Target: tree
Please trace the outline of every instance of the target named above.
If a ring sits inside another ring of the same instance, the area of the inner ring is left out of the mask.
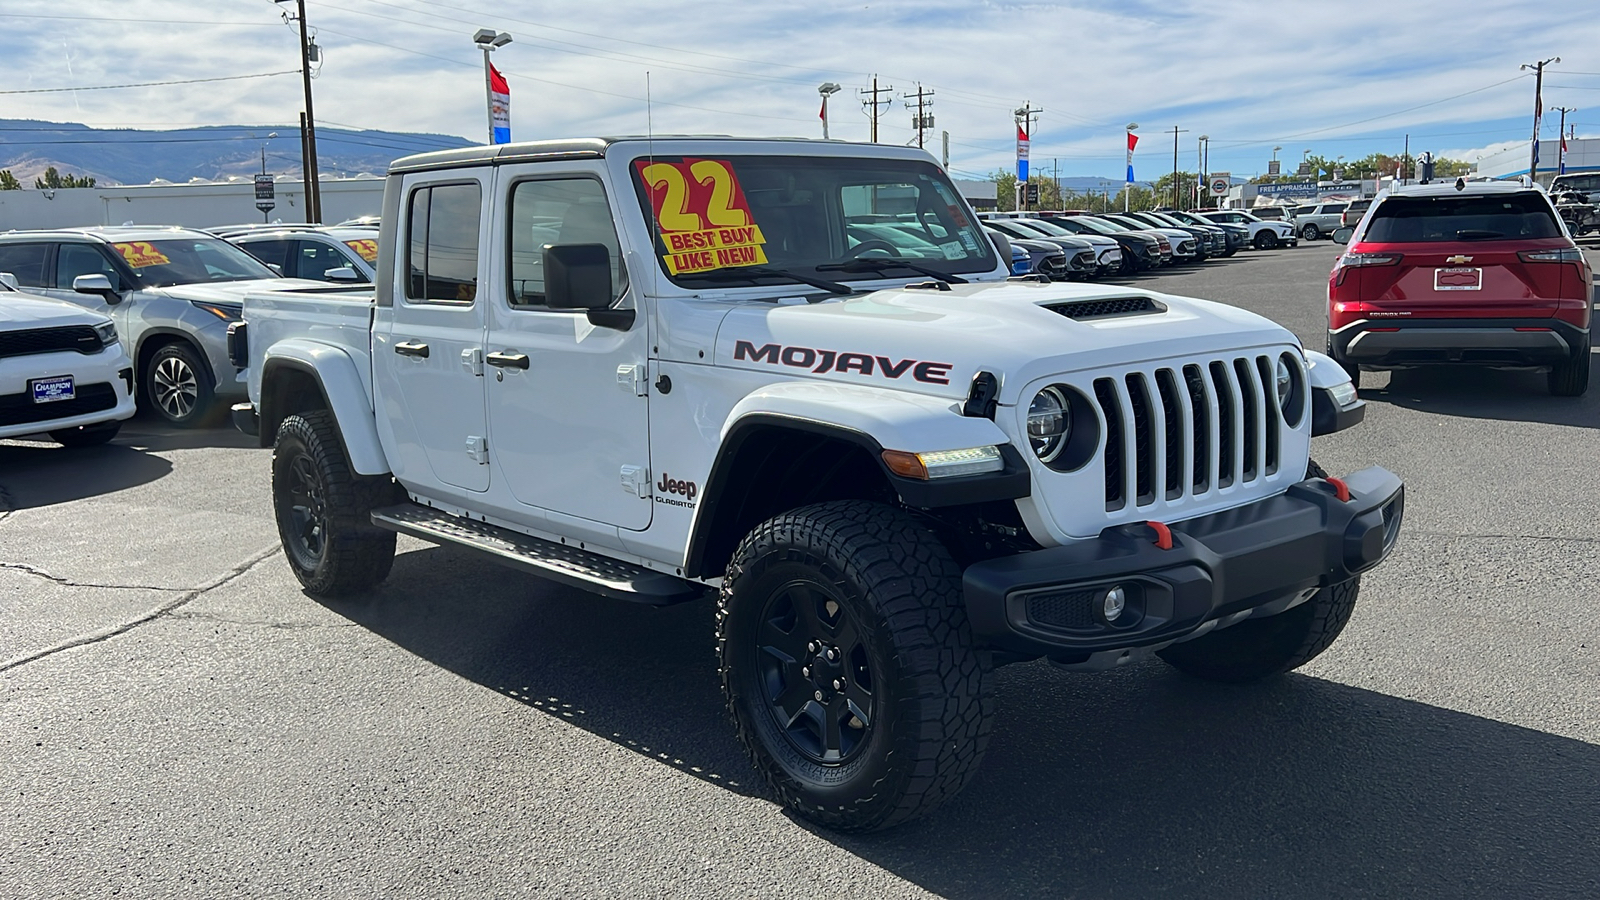
[[[36,179],[36,189],[90,188],[95,187],[96,179],[90,176],[74,176],[69,173],[64,175],[52,166],[47,169],[41,178]]]
[[[22,185],[9,169],[5,170],[0,170],[0,190],[18,190],[22,189]]]
[[[1191,205],[1187,201],[1197,181],[1196,173],[1181,171],[1176,174],[1179,180],[1177,185],[1181,193],[1174,202],[1173,190],[1174,186],[1174,178],[1172,173],[1165,174],[1154,183],[1153,189],[1156,202],[1162,205],[1181,209]]]

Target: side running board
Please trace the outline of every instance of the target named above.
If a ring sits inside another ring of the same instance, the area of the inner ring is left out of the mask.
[[[375,526],[435,543],[463,548],[489,557],[495,562],[613,598],[661,606],[703,597],[706,587],[679,578],[563,544],[547,541],[489,524],[467,520],[411,502],[374,510],[370,517]]]

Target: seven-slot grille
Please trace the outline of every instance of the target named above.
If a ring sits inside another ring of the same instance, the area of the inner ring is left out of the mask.
[[[1094,380],[1094,395],[1106,423],[1105,476],[1105,508],[1110,511],[1178,499],[1257,480],[1277,472],[1284,423],[1275,388],[1275,356],[1263,355],[1185,364]]]
[[[0,332],[0,358],[66,351],[74,351],[86,354],[98,353],[102,348],[102,343],[94,328],[88,325],[67,326]]]

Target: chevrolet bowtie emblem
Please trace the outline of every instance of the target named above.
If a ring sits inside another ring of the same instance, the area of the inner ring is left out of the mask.
[[[1473,256],[1457,255],[1447,258],[1446,262],[1451,264],[1460,265],[1472,262]]]

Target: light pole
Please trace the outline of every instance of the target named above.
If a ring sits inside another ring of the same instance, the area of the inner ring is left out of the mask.
[[[828,98],[842,89],[841,85],[831,82],[826,82],[817,87],[822,99],[821,117],[824,139],[829,139]]]
[[[512,36],[504,32],[497,33],[493,29],[481,28],[473,34],[473,41],[481,48],[483,55],[489,140],[490,145],[509,142],[509,97],[508,93],[505,107],[502,111],[506,122],[504,130],[506,141],[497,140],[499,130],[496,124],[496,114],[493,69],[490,59],[490,52],[513,41]]]
[[[1124,213],[1128,212],[1132,187],[1134,183],[1132,158],[1137,139],[1134,133],[1139,127],[1138,123],[1130,122],[1125,127],[1127,138],[1127,164],[1126,183],[1124,191]]]

